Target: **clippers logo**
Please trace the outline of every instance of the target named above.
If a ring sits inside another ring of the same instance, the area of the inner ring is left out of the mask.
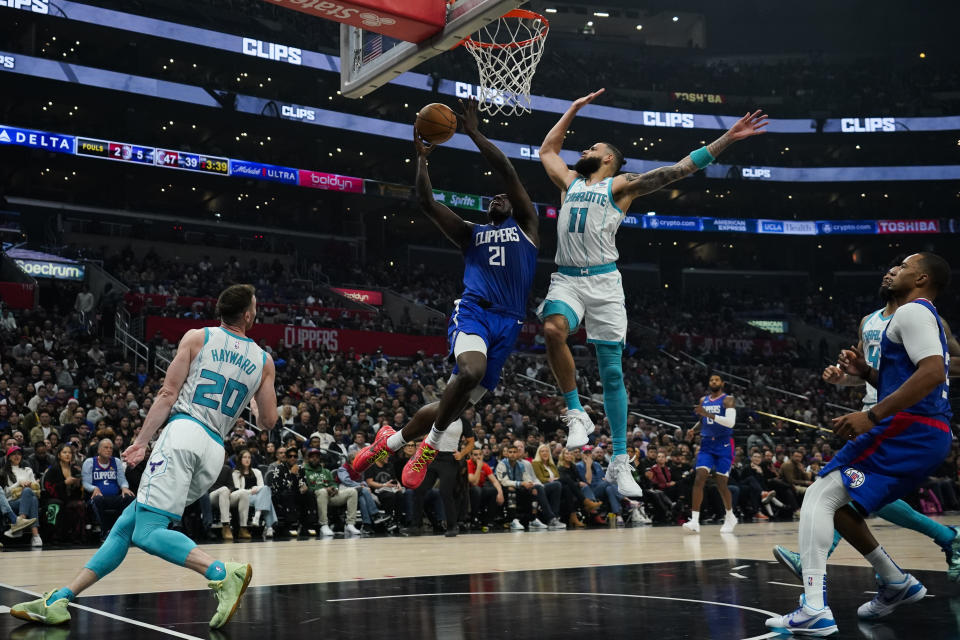
[[[316,114],[315,110],[289,105],[281,105],[281,115],[286,118],[290,118],[299,120],[314,121],[316,120]]]
[[[656,112],[644,111],[642,115],[643,125],[648,126],[675,128],[694,128],[695,125],[694,114],[690,114],[671,112]]]
[[[12,56],[0,56],[0,68],[7,69],[15,69],[16,59]]]
[[[266,42],[250,38],[243,38],[242,51],[244,54],[256,57],[298,65],[302,65],[302,50],[299,48],[289,47],[284,45]]]
[[[888,132],[892,132],[896,130],[895,118],[891,117],[870,117],[866,118],[841,118],[841,131],[845,133],[858,132],[874,132],[879,131]]]
[[[749,167],[745,168],[742,168],[741,172],[743,178],[751,178],[770,179],[772,176],[770,168],[760,168]]]
[[[43,14],[49,14],[49,0],[0,0],[0,7],[5,7]]]
[[[863,485],[865,481],[865,474],[862,472],[853,468],[848,468],[844,470],[844,474],[848,479],[848,486],[854,489]]]

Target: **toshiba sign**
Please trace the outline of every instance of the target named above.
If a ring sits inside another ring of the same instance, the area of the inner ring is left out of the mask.
[[[409,42],[420,42],[439,32],[446,25],[446,2],[389,2],[378,0],[265,0],[271,3],[309,14],[316,17],[335,21]]]
[[[938,220],[878,220],[877,223],[878,234],[893,234],[897,233],[908,234],[939,233],[940,229],[940,225]]]

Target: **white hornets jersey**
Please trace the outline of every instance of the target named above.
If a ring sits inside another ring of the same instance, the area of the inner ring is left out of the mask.
[[[209,327],[204,329],[205,333],[204,345],[190,366],[189,373],[174,405],[171,417],[177,414],[185,414],[218,434],[225,439],[259,387],[266,361],[266,354],[251,338],[239,336],[221,327]]]
[[[557,219],[558,243],[555,263],[560,266],[589,267],[615,262],[619,256],[615,241],[617,231],[625,216],[615,203],[612,194],[612,176],[589,187],[583,178],[579,177],[569,187]]]
[[[865,359],[870,366],[879,370],[881,354],[880,346],[883,333],[892,318],[892,313],[889,317],[883,315],[884,309],[879,309],[866,318],[861,331],[861,338]],[[865,408],[870,408],[877,403],[877,389],[867,382],[865,394],[862,401]]]

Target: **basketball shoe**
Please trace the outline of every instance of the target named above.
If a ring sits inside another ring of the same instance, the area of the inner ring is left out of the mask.
[[[10,615],[20,619],[40,623],[46,625],[56,625],[67,622],[72,618],[68,608],[69,602],[68,598],[61,598],[48,605],[46,603],[47,599],[55,592],[53,590],[43,594],[40,599],[14,605],[10,609]]]
[[[798,579],[802,582],[802,566],[799,554],[780,545],[776,545],[773,550],[774,557]]]
[[[945,553],[948,569],[948,580],[955,582],[960,582],[960,533],[949,543],[942,547]],[[949,527],[955,531],[956,527]]]
[[[346,463],[345,466],[351,478],[355,481],[361,481],[364,471],[377,461],[387,459],[391,453],[387,447],[387,439],[396,433],[394,429],[387,425],[383,425],[376,434],[374,442],[360,451],[355,457],[352,463]]]
[[[805,599],[805,595],[800,595],[800,607],[791,613],[783,616],[778,616],[766,619],[766,627],[776,629],[783,629],[794,635],[825,637],[837,633],[838,629],[831,610],[828,606],[818,610],[808,606]]]
[[[411,489],[415,489],[420,486],[424,479],[429,465],[433,461],[439,451],[426,444],[425,440],[420,442],[416,453],[405,465],[403,469],[401,479],[404,486]]]
[[[224,579],[208,583],[218,601],[218,607],[209,624],[211,628],[216,629],[225,625],[232,617],[238,608],[240,600],[247,588],[252,577],[252,567],[248,564],[228,562],[225,566],[227,575]]]
[[[569,449],[575,449],[585,446],[588,442],[588,436],[593,433],[595,429],[595,425],[585,411],[576,409],[568,409],[566,413],[561,418],[568,426],[568,432],[566,447]]]
[[[884,584],[878,580],[878,592],[872,600],[860,606],[857,611],[858,617],[865,620],[881,618],[890,614],[897,606],[922,600],[927,592],[926,587],[910,574],[906,574],[905,579],[898,583]]]
[[[605,481],[611,484],[616,484],[621,495],[626,497],[635,498],[642,497],[643,493],[641,488],[634,479],[626,454],[620,454],[613,457],[607,469],[605,476]],[[573,431],[571,428],[571,435]]]

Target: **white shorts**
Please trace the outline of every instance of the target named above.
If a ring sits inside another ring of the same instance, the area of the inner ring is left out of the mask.
[[[171,421],[166,425],[146,465],[139,488],[137,501],[149,509],[179,520],[186,506],[191,504],[208,491],[216,480],[224,464],[224,448],[202,425],[190,419],[179,418]]]
[[[556,272],[552,274],[549,288],[545,299],[536,312],[541,321],[548,315],[560,313],[568,319],[570,333],[575,333],[581,322],[585,323],[588,342],[624,346],[627,332],[627,319],[621,274],[617,270],[608,273],[588,276],[569,276]]]

